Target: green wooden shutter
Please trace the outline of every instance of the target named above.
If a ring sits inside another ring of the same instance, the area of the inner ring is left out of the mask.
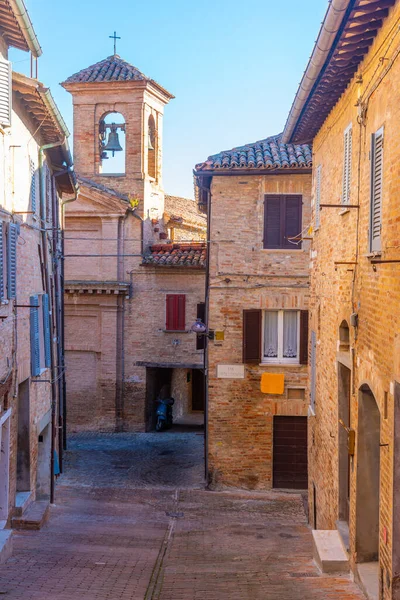
[[[5,251],[4,228],[3,222],[0,219],[0,301],[5,298],[5,290],[4,271]]]
[[[383,187],[383,128],[382,128],[372,135],[371,170],[371,188],[370,211],[370,229],[369,233],[370,243],[370,252],[379,252],[381,248],[382,205]]]
[[[39,300],[38,295],[34,295],[30,297],[30,335],[31,357],[31,375],[36,376],[40,375],[40,339],[39,316]]]
[[[50,322],[49,299],[49,294],[43,294],[42,298],[43,320],[44,345],[45,357],[45,366],[50,368],[51,364],[51,343]]]
[[[17,225],[13,223],[9,223],[8,227],[7,246],[7,275],[8,297],[10,299],[16,298],[16,289],[17,267],[17,244],[18,230]]]
[[[350,204],[351,182],[352,152],[352,125],[350,124],[344,133],[344,148],[343,169],[342,192],[342,204]]]

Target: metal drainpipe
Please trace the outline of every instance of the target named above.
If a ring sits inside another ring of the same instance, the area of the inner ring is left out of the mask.
[[[124,296],[119,293],[117,297],[116,334],[116,396],[115,400],[116,416],[116,432],[122,432],[124,423],[124,403],[123,392],[124,364]],[[124,267],[123,269],[124,239],[124,223],[128,213],[124,217],[120,217],[118,221],[117,256],[117,280],[121,281],[123,277]]]
[[[208,461],[208,400],[209,396],[208,391],[209,382],[208,373],[208,350],[209,340],[207,336],[205,336],[204,361],[205,384],[204,427],[204,454],[205,476],[207,486],[209,482]],[[210,262],[211,228],[211,188],[212,178],[210,184],[210,188],[208,192],[207,215],[207,228],[206,269],[205,292],[205,317],[207,329],[209,329],[209,284]]]
[[[61,276],[60,297],[62,298],[61,309],[61,342],[62,366],[63,370],[62,375],[62,385],[64,402],[63,403],[63,428],[62,435],[63,449],[67,450],[67,391],[65,371],[65,310],[64,306],[65,284],[64,268],[65,262],[65,242],[64,238],[65,224],[65,205],[76,200],[79,192],[79,187],[76,187],[74,197],[65,200],[61,200],[61,252],[62,256],[61,261]]]
[[[49,297],[49,302],[51,299],[51,292],[47,238],[45,229],[46,219],[46,179],[43,159],[45,151],[63,145],[64,140],[61,142],[43,145],[39,149],[39,177],[40,199],[40,216],[43,258],[45,273],[45,290]],[[50,347],[51,391],[52,389],[51,408],[51,449],[50,472],[50,503],[54,504],[55,492],[54,467],[54,460],[56,429],[57,388],[56,381],[57,377],[55,365],[53,341],[54,337],[53,318],[50,318],[50,336],[51,342]],[[55,307],[51,306],[52,311]]]

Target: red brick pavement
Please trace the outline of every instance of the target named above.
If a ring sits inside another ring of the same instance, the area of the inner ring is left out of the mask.
[[[303,600],[361,600],[363,596],[349,578],[321,576],[311,559],[311,534],[307,526],[300,497],[296,495],[268,493],[252,494],[236,492],[218,493],[200,490],[142,489],[62,487],[58,491],[56,507],[52,507],[49,521],[40,532],[17,532],[14,539],[14,555],[0,570],[0,591],[5,599],[42,600]]]

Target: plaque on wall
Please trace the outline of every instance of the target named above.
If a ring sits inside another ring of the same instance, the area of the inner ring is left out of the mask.
[[[243,379],[245,375],[245,370],[243,364],[235,364],[231,365],[223,364],[221,365],[217,365],[217,378]]]

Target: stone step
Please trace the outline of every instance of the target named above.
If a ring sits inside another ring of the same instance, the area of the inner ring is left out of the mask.
[[[348,554],[349,552],[350,546],[349,529],[348,524],[347,522],[338,520],[337,522],[336,520],[336,527],[339,533],[344,549]]]
[[[348,556],[344,549],[340,536],[337,530],[312,530],[313,542],[313,558],[324,573],[348,573],[350,569],[349,564]]]
[[[11,556],[12,552],[12,530],[8,530],[2,529],[4,530],[0,530],[0,564],[4,563]]]
[[[16,516],[12,518],[12,526],[14,529],[35,530],[40,529],[47,519],[49,510],[49,503],[46,501],[34,501],[21,516]]]
[[[14,513],[15,516],[21,516],[28,508],[32,502],[33,496],[31,490],[26,492],[17,492],[16,497]]]

